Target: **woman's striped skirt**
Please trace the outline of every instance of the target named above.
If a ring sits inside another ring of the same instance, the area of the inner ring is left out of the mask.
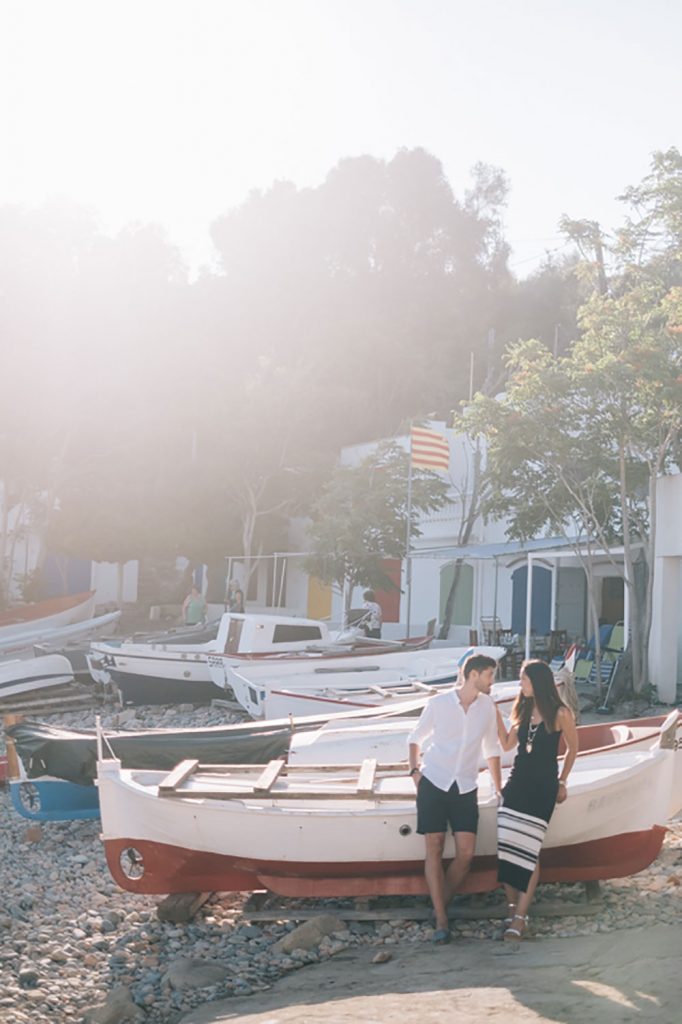
[[[549,822],[541,818],[502,805],[498,810],[498,880],[524,892],[527,890],[530,878],[537,864]]]

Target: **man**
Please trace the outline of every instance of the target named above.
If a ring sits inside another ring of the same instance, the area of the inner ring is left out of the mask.
[[[436,925],[433,942],[446,943],[450,939],[447,905],[468,872],[474,852],[478,819],[477,784],[481,752],[486,756],[496,793],[501,791],[500,745],[498,739],[496,710],[490,692],[497,668],[497,661],[485,655],[471,655],[464,663],[461,676],[464,681],[453,690],[433,697],[426,706],[416,726],[409,736],[409,769],[417,790],[417,831],[426,837],[425,877],[435,911]],[[454,835],[456,856],[444,873],[442,862],[448,824]]]

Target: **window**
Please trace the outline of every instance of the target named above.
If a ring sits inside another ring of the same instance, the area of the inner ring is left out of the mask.
[[[288,643],[300,641],[314,641],[322,639],[321,627],[309,625],[279,624],[274,627],[273,643]]]

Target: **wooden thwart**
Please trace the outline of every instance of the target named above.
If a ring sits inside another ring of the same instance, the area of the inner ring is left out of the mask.
[[[377,763],[376,759],[364,759],[360,770],[356,792],[358,796],[371,796],[374,792],[375,780],[377,769]]]
[[[188,759],[181,762],[171,771],[159,785],[159,792],[175,791],[197,768],[199,764],[198,760],[194,759]]]
[[[253,790],[260,793],[269,791],[281,773],[285,766],[285,762],[282,758],[270,761],[254,784]]]
[[[283,759],[272,760],[266,766],[248,765],[202,765],[196,760],[184,760],[166,776],[158,786],[159,796],[189,796],[195,799],[237,799],[265,797],[287,800],[321,799],[334,800],[364,799],[403,801],[410,798],[408,792],[382,793],[376,791],[377,783],[385,778],[408,773],[406,763],[378,765],[376,759],[370,758],[357,765],[287,765]],[[335,789],[297,785],[296,775],[328,775],[339,774],[339,779],[329,779]],[[230,780],[247,775],[253,776],[251,784],[230,787]],[[287,777],[288,784],[274,789],[276,783],[283,780],[283,776]],[[182,788],[193,774],[192,786]],[[214,782],[207,775],[216,776]]]

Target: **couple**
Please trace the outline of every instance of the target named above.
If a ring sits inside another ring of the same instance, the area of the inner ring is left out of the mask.
[[[577,734],[572,712],[561,702],[550,667],[542,661],[527,661],[521,668],[521,689],[511,712],[511,728],[508,733],[490,695],[498,663],[486,655],[471,655],[462,668],[463,682],[452,691],[430,699],[408,740],[410,773],[417,787],[417,831],[426,837],[425,877],[435,912],[434,943],[446,943],[450,939],[447,905],[468,872],[474,853],[478,821],[477,782],[481,752],[486,757],[498,800],[498,878],[506,890],[509,908],[504,938],[517,939],[522,937],[539,874],[539,853],[555,804],[567,799],[566,782],[577,753]],[[500,757],[502,751],[519,747],[507,785],[502,789]],[[454,833],[456,856],[445,872],[441,864],[448,825]],[[560,778],[557,758],[559,741],[563,734],[566,751]]]

